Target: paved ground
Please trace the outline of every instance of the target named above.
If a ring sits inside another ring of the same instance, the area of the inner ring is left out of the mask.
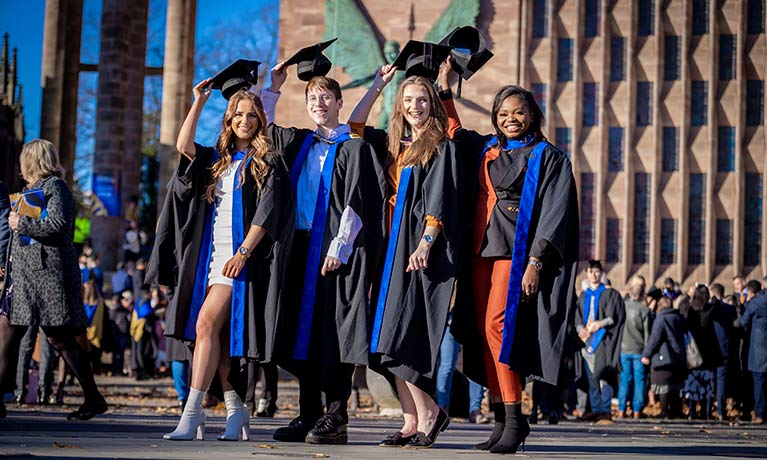
[[[398,419],[374,417],[363,394],[363,411],[350,422],[350,444],[346,446],[319,446],[272,442],[271,434],[275,428],[286,424],[294,413],[291,401],[295,393],[294,386],[287,384],[281,396],[283,408],[276,419],[253,419],[251,442],[224,442],[215,441],[215,436],[223,431],[225,420],[221,407],[210,410],[205,441],[174,442],[162,440],[160,436],[174,427],[178,416],[166,380],[137,384],[125,380],[111,379],[106,390],[114,407],[109,413],[88,422],[67,422],[63,414],[71,408],[8,405],[8,417],[0,420],[0,458],[112,459],[195,459],[218,460],[238,458],[260,459],[311,458],[361,459],[457,459],[496,458],[491,454],[473,450],[472,445],[485,439],[490,429],[490,425],[472,425],[455,418],[433,449],[417,451],[376,447],[378,441],[398,428]],[[767,426],[676,422],[663,424],[644,420],[640,422],[618,422],[610,426],[594,426],[582,423],[563,422],[553,427],[545,424],[535,426],[525,453],[516,456],[534,458],[625,459],[767,458]],[[76,405],[76,395],[66,400]]]

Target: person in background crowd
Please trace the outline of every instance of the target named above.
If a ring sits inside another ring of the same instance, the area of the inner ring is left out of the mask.
[[[5,274],[6,263],[8,250],[11,237],[11,231],[8,225],[8,218],[11,210],[11,206],[9,198],[8,190],[4,183],[0,180],[0,279],[4,278]]]
[[[592,260],[588,262],[587,275],[589,286],[578,299],[578,307],[575,313],[575,329],[583,344],[579,355],[582,360],[581,370],[589,381],[589,397],[592,413],[584,415],[583,419],[595,421],[611,420],[611,401],[613,394],[613,387],[617,385],[622,333],[625,320],[625,309],[623,300],[617,291],[606,287],[602,282],[603,269],[600,261]]]
[[[631,406],[635,420],[643,416],[646,379],[646,372],[645,365],[641,363],[641,356],[650,334],[649,309],[645,304],[645,291],[646,287],[645,280],[642,276],[636,275],[629,281],[629,299],[625,300],[625,311],[626,317],[621,342],[621,351],[620,355],[621,367],[618,396],[618,417],[623,418],[626,414],[626,408],[633,382],[633,397]]]
[[[661,418],[674,418],[681,415],[681,409],[680,390],[687,374],[685,344],[685,335],[687,331],[686,320],[673,306],[671,299],[665,296],[657,301],[657,313],[650,336],[643,351],[641,360],[643,364],[651,366],[651,373],[650,377],[652,392],[659,395],[661,407]]]
[[[11,231],[8,223],[8,219],[11,209],[11,205],[7,188],[4,183],[0,180],[0,282],[2,282],[0,289],[0,355],[15,356],[18,352],[18,348],[19,344],[18,340],[14,341],[8,318],[10,299],[9,290],[10,284],[10,277],[6,277],[7,261],[7,256],[11,235]],[[6,412],[3,397],[6,393],[14,390],[14,384],[11,375],[6,375],[6,381],[0,381],[0,418],[5,418]]]
[[[748,358],[748,370],[753,374],[754,415],[752,422],[756,424],[763,424],[765,417],[765,393],[767,389],[767,294],[762,290],[759,281],[754,280],[747,282],[748,300],[746,309],[740,320],[740,325],[746,330],[750,340]]]
[[[132,295],[129,289],[118,295],[113,296],[113,300],[109,305],[109,320],[112,339],[112,364],[111,371],[113,376],[121,376],[126,374],[125,369],[125,350],[130,346],[130,321],[132,309]]]
[[[104,334],[104,330],[105,322],[107,318],[105,314],[105,304],[96,286],[94,279],[91,279],[83,285],[83,299],[88,325],[86,329],[86,334],[90,349],[88,353],[95,373],[100,369],[102,350],[106,344],[105,340],[109,336]]]
[[[249,409],[250,413],[259,417],[273,417],[278,409],[276,403],[278,395],[278,369],[276,364],[272,363],[262,363],[248,362],[248,376],[245,403]],[[260,380],[262,387],[260,397],[256,400],[256,388]]]
[[[139,258],[135,263],[134,269],[131,275],[132,279],[132,292],[134,299],[139,299],[144,288],[146,271],[146,262],[144,258]]]
[[[140,234],[138,228],[138,222],[131,219],[128,223],[128,227],[124,233],[122,246],[123,252],[123,261],[135,261],[139,259],[141,248],[141,243]]]
[[[680,295],[680,291],[677,282],[676,284],[672,277],[668,277],[664,279],[663,287],[662,291],[664,296],[668,297],[674,300]]]
[[[722,420],[728,415],[727,396],[730,389],[728,384],[729,376],[733,375],[736,367],[736,360],[729,358],[737,356],[737,346],[738,342],[734,326],[737,316],[736,306],[725,303],[724,286],[718,283],[711,284],[711,301],[714,305],[714,310],[712,318],[722,361],[715,371],[716,411],[712,414],[716,420]]]
[[[680,307],[680,313],[686,317],[689,329],[700,351],[703,362],[699,367],[691,370],[685,382],[683,391],[688,400],[689,407],[688,418],[693,419],[698,418],[699,414],[697,407],[700,403],[701,414],[707,419],[709,415],[711,403],[714,395],[714,371],[722,364],[723,360],[714,325],[717,304],[709,301],[710,299],[708,288],[703,285],[699,285],[694,288],[691,299]]]
[[[125,291],[132,290],[132,279],[128,272],[124,262],[118,262],[116,268],[116,272],[111,276],[112,295],[120,295]]]
[[[166,359],[170,362],[172,375],[180,409],[183,411],[188,399],[190,388],[191,351],[189,347],[181,341],[170,337],[165,337],[166,349]]]
[[[74,231],[75,203],[74,197],[62,177],[64,172],[59,160],[59,155],[52,143],[44,140],[34,140],[24,145],[20,156],[21,170],[29,190],[39,190],[44,197],[47,214],[45,218],[36,218],[11,212],[8,224],[14,232],[12,250],[14,282],[9,321],[13,326],[13,333],[23,335],[29,327],[43,327],[48,341],[62,356],[82,387],[85,400],[80,408],[70,413],[68,419],[87,420],[105,412],[108,407],[95,382],[92,369],[84,347],[75,339],[84,333],[87,321],[83,306],[81,282],[77,266],[77,257],[72,241]],[[0,381],[4,381],[8,372],[13,372],[17,360],[15,355],[0,355]],[[41,264],[41,253],[46,254],[45,264]]]
[[[146,290],[142,290],[141,297],[135,303],[132,313],[130,325],[131,345],[131,367],[133,371],[134,378],[138,381],[150,379],[154,373],[155,357],[157,353],[157,339],[154,334],[154,323],[156,319],[154,312],[154,302],[150,292]],[[124,298],[126,293],[122,293]]]
[[[746,303],[748,293],[747,290],[746,281],[743,276],[739,274],[733,277],[733,286],[734,292],[738,297],[739,306]]]

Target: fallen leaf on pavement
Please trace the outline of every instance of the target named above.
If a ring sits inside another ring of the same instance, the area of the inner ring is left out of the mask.
[[[79,449],[83,448],[81,446],[73,445],[69,445],[61,443],[57,442],[59,441],[54,441],[53,443],[53,447],[60,448],[66,448]]]

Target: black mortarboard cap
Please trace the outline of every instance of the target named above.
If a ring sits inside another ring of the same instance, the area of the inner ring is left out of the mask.
[[[239,59],[213,77],[212,88],[221,90],[223,97],[228,100],[232,95],[241,89],[248,89],[257,83],[258,77],[258,69],[260,62],[251,60]]]
[[[436,81],[441,63],[450,55],[452,47],[433,43],[410,40],[402,49],[392,65],[397,67],[400,70],[405,70],[407,77],[414,76],[421,76]]]
[[[333,39],[303,48],[297,52],[284,63],[285,67],[297,63],[297,70],[298,78],[303,81],[308,81],[317,76],[324,76],[330,71],[332,64],[330,60],[321,53],[325,49],[338,39],[333,37]]]
[[[455,29],[442,40],[440,44],[452,47],[452,67],[463,79],[467,80],[486,63],[493,57],[493,53],[487,49],[485,40],[479,30],[471,26],[463,26]]]

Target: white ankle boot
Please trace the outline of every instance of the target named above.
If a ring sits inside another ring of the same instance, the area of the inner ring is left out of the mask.
[[[173,432],[164,434],[163,438],[169,440],[191,440],[195,438],[195,433],[197,439],[204,440],[205,421],[206,415],[202,407],[202,402],[205,392],[190,387],[190,392],[187,403],[176,428]]]
[[[225,432],[216,439],[223,441],[235,441],[239,440],[241,435],[243,441],[249,441],[249,421],[250,415],[248,410],[244,405],[235,391],[226,391],[224,394],[224,399],[227,412],[226,427]]]

